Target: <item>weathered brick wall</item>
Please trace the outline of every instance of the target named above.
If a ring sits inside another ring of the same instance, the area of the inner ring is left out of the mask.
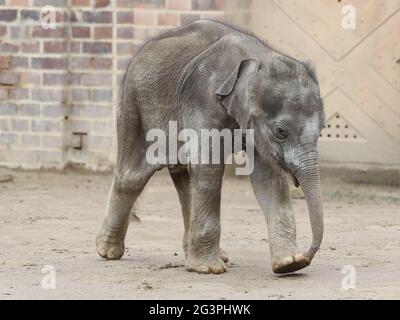
[[[68,101],[68,93],[66,89],[68,68],[67,34],[66,29],[68,8],[60,6],[56,17],[57,29],[53,30],[45,30],[41,28],[39,11],[46,1],[32,0],[0,0],[0,149],[0,164],[13,167],[18,166],[29,168],[38,167],[42,164],[53,167],[62,167],[66,161],[64,137],[65,125],[64,118],[65,106]],[[61,1],[51,1],[54,6]]]
[[[200,18],[224,19],[224,0],[0,0],[0,165],[10,167],[35,168],[63,168],[66,164],[71,163],[93,169],[109,169],[113,163],[115,140],[114,116],[118,84],[130,59],[140,45],[148,38],[168,28],[185,24]],[[46,4],[56,7],[56,29],[44,29],[41,25],[41,10]]]

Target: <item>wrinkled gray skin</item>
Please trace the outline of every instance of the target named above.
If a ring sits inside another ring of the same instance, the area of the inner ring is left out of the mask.
[[[163,167],[148,164],[145,156],[147,147],[152,143],[145,140],[146,132],[153,128],[160,128],[168,132],[168,120],[178,121],[178,131],[184,128],[203,129],[218,129],[253,128],[255,133],[255,166],[251,179],[255,193],[268,223],[272,268],[275,273],[292,272],[308,266],[320,245],[323,233],[323,212],[321,200],[317,142],[324,120],[323,110],[316,78],[308,66],[272,49],[256,38],[220,23],[204,20],[200,20],[189,25],[175,29],[147,43],[132,60],[122,84],[117,116],[118,150],[117,162],[105,219],[96,241],[99,254],[106,259],[120,259],[124,252],[124,239],[128,225],[128,218],[133,205],[153,173]],[[169,170],[181,202],[185,230],[183,244],[186,256],[186,270],[202,273],[223,273],[226,269],[227,256],[220,248],[220,212],[221,190],[224,165],[170,165]],[[286,177],[288,173],[301,187],[305,194],[309,212],[313,238],[311,248],[306,252],[298,251],[296,243],[296,226]]]

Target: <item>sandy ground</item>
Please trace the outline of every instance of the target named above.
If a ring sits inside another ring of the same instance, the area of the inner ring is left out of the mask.
[[[177,195],[168,175],[162,172],[152,178],[138,204],[138,212],[141,222],[132,222],[127,234],[125,255],[121,261],[104,261],[97,255],[94,240],[104,212],[111,176],[70,172],[65,174],[42,172],[11,172],[14,178],[12,182],[0,182],[0,299],[104,299],[109,298],[132,299],[353,299],[400,298],[400,191],[393,188],[345,184],[329,179],[323,179],[326,230],[323,246],[310,267],[291,275],[282,276],[274,275],[271,270],[265,222],[247,179],[225,178],[222,203],[222,246],[229,254],[228,272],[221,275],[202,275],[186,272],[183,266],[184,258],[181,243],[183,227]],[[307,248],[311,237],[305,200],[295,198],[294,205],[296,213],[300,248]],[[56,289],[42,289],[42,268],[47,265],[55,267]],[[355,289],[345,290],[342,286],[344,276],[341,272],[345,265],[355,266]]]

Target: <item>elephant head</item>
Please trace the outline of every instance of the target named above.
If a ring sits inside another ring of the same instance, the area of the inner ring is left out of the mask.
[[[228,114],[233,117],[242,129],[254,129],[254,138],[255,148],[263,163],[275,166],[281,172],[287,173],[292,177],[296,188],[300,185],[305,195],[308,207],[313,237],[311,247],[304,255],[310,262],[317,251],[321,243],[323,235],[323,212],[320,185],[320,179],[317,146],[318,138],[324,122],[324,113],[317,80],[312,68],[305,64],[285,56],[279,55],[260,60],[256,58],[246,58],[239,62],[231,73],[220,86],[216,92],[221,103],[226,109]]]

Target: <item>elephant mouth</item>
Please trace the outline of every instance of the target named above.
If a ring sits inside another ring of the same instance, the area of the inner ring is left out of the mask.
[[[300,185],[296,177],[292,174],[289,175],[292,177],[292,181],[293,181],[295,187],[298,188]]]
[[[283,166],[284,171],[290,176],[295,187],[297,188],[301,185],[300,184],[298,180],[294,174],[285,166]]]

